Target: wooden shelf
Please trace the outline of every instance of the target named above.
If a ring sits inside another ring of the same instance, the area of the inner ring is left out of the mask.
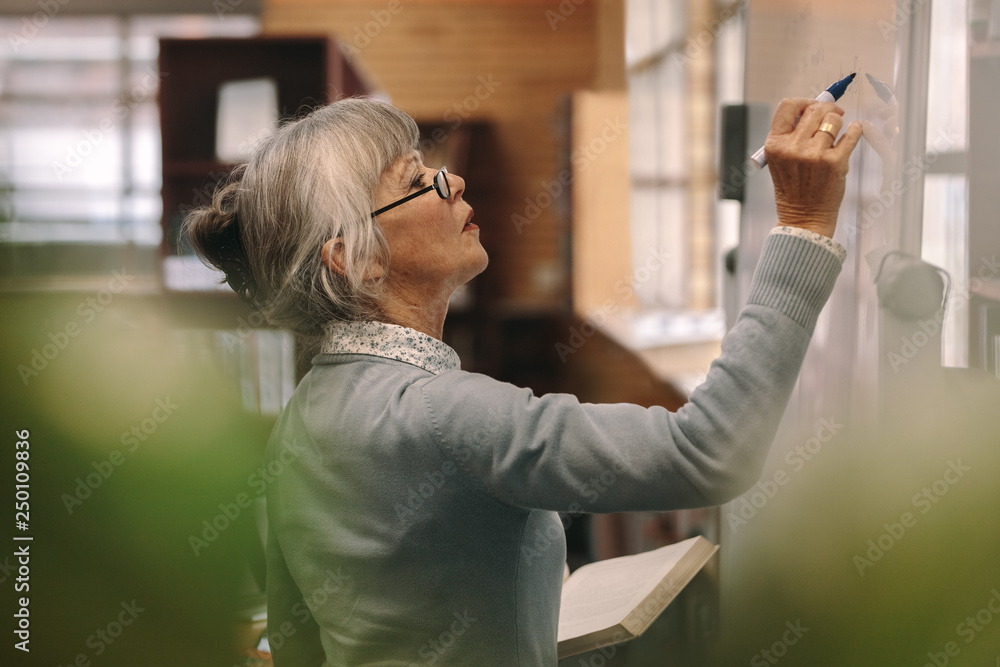
[[[163,174],[164,178],[187,177],[196,177],[203,178],[208,177],[215,172],[223,172],[228,173],[237,165],[233,163],[220,162],[216,160],[174,160],[163,162]]]

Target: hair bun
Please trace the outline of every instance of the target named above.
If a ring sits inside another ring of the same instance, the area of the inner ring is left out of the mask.
[[[212,266],[224,272],[226,281],[243,302],[258,311],[261,305],[258,301],[258,284],[252,272],[242,237],[239,218],[235,206],[235,197],[241,182],[231,179],[217,189],[210,204],[193,210],[187,216],[182,227],[182,236],[188,239],[196,253]]]
[[[259,310],[260,305],[256,300],[258,292],[258,286],[249,267],[249,262],[242,241],[238,216],[233,212],[229,223],[221,228],[217,252],[221,270],[225,273],[227,282],[241,300],[255,310]]]

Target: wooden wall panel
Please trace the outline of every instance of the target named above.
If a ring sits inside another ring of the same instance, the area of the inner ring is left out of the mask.
[[[623,90],[608,93],[581,92],[573,97],[573,130],[575,147],[585,147],[598,140],[604,149],[600,156],[585,164],[585,169],[573,169],[573,308],[577,316],[602,324],[607,317],[633,309],[638,305],[634,290],[628,282],[633,276],[631,227],[623,222],[629,219],[630,199],[629,166],[629,141],[627,129],[607,143],[601,133],[612,121],[619,125],[627,124],[629,116],[628,97]]]

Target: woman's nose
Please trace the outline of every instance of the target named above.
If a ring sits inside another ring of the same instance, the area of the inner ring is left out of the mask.
[[[450,199],[456,200],[463,194],[465,187],[465,180],[460,176],[451,172],[446,172],[446,178],[448,181],[451,193]]]

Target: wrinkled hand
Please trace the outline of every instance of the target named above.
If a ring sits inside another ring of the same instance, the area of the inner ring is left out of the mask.
[[[836,104],[801,98],[788,98],[780,103],[773,119],[770,132],[765,143],[765,152],[774,185],[778,219],[778,224],[800,227],[831,237],[835,231],[839,208],[844,195],[849,156],[862,136],[862,125],[856,121],[850,123],[844,135],[835,143],[832,134],[817,131],[824,122],[835,126],[830,131],[837,135],[842,127],[844,110]]]

